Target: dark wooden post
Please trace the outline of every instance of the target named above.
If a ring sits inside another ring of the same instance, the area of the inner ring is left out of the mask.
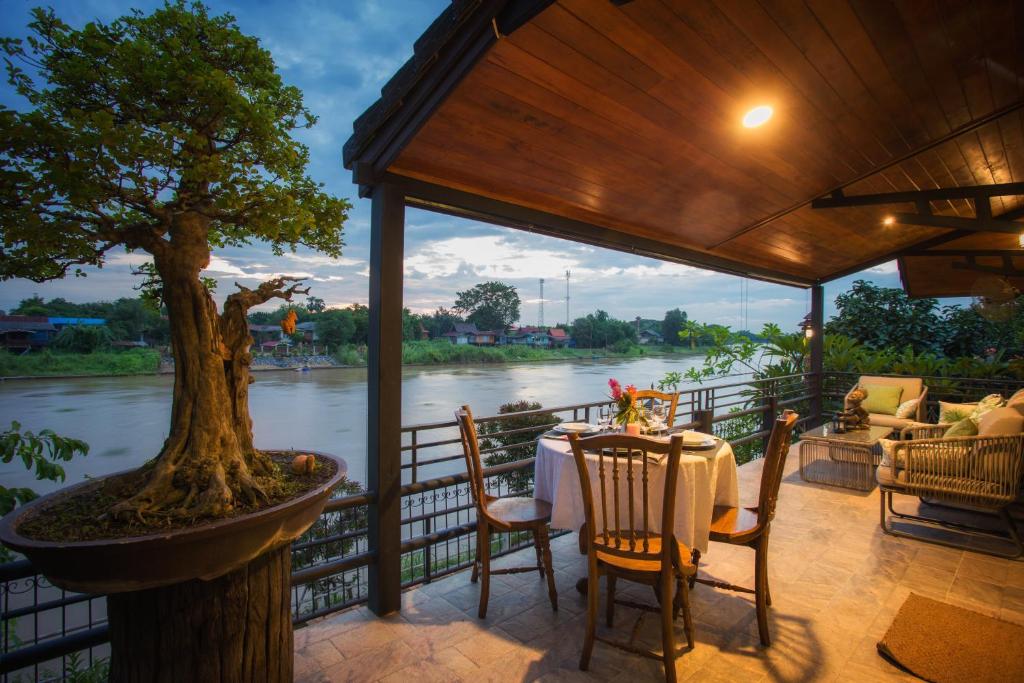
[[[814,422],[820,422],[823,410],[824,375],[823,371],[824,339],[824,293],[823,286],[819,284],[813,286],[811,292],[811,322],[812,336],[810,340],[810,371],[812,375],[812,390],[811,413],[815,418]]]
[[[370,550],[376,554],[376,562],[369,567],[368,596],[369,607],[375,614],[382,615],[397,611],[400,605],[401,557],[400,547],[401,527],[401,374],[404,229],[405,204],[402,192],[393,185],[385,183],[374,187],[372,193],[370,260],[368,352],[368,379],[367,484],[369,489],[376,492],[377,502],[368,508],[368,541]]]

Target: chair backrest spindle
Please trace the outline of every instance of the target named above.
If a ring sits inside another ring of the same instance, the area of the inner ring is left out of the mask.
[[[682,447],[682,435],[675,435],[669,440],[615,434],[580,439],[576,434],[569,437],[581,485],[586,520],[590,536],[586,543],[593,543],[596,538],[603,547],[601,551],[635,559],[660,561],[677,557],[677,545],[673,532],[674,526],[676,491]],[[660,529],[654,529],[650,512],[650,469],[652,462],[666,465]],[[653,538],[661,538],[657,553],[651,551]],[[597,469],[597,483],[591,484],[591,468]],[[604,471],[608,468],[612,469],[610,478]],[[612,491],[606,490],[610,479]],[[643,510],[636,510],[638,503]]]

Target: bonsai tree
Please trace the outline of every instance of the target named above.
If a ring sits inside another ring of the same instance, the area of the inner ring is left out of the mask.
[[[246,315],[249,308],[275,298],[288,299],[301,290],[296,279],[281,276],[252,289],[239,286],[219,311],[200,272],[209,265],[211,248],[266,242],[277,254],[302,244],[332,256],[340,255],[349,202],[330,196],[306,174],[308,151],[291,133],[316,123],[297,88],[283,84],[269,52],[254,38],[242,34],[230,15],[211,16],[205,6],[177,1],[146,15],[136,11],[108,24],[92,23],[74,30],[48,10],[35,9],[26,42],[4,38],[8,80],[28,104],[23,110],[0,109],[0,279],[25,278],[38,282],[84,274],[82,266],[102,266],[111,250],[145,251],[153,257],[147,286],[158,293],[167,308],[175,369],[170,433],[136,493],[113,506],[113,517],[124,520],[184,520],[222,516],[236,509],[258,505],[274,482],[272,461],[254,449],[248,406],[250,344]]]

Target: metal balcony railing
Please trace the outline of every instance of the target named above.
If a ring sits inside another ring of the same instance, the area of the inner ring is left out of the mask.
[[[404,587],[431,581],[471,565],[475,551],[476,520],[455,419],[402,427],[401,582]],[[35,571],[30,562],[23,560],[0,566],[0,676],[7,681],[80,679],[103,668],[108,653],[105,596],[69,593],[55,587]],[[292,545],[292,609],[295,625],[368,600],[368,568],[379,560],[369,548],[367,522],[370,507],[378,503],[375,491],[331,498],[317,523]],[[783,408],[792,407],[802,414],[801,424],[817,419],[809,413],[816,385],[811,375],[799,374],[763,380],[740,379],[710,386],[689,387],[681,392],[675,426],[712,432],[730,441],[740,463],[761,456],[774,416]],[[500,455],[503,463],[487,467],[485,485],[492,496],[531,495],[535,441],[538,435],[561,420],[593,421],[602,401],[476,419],[490,445],[481,451],[485,459]],[[492,553],[499,556],[533,544],[528,536],[510,533],[492,537]],[[535,418],[529,427],[502,428],[520,418]]]

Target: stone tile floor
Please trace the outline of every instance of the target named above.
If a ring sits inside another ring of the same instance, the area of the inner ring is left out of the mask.
[[[752,597],[698,585],[691,595],[697,645],[676,660],[679,681],[869,681],[911,679],[877,655],[876,644],[911,591],[1024,624],[1024,563],[883,535],[878,526],[878,492],[864,493],[803,483],[797,472],[797,449],[792,448],[772,533],[769,566],[773,605],[770,609],[771,648],[760,647]],[[405,592],[401,613],[378,619],[362,606],[315,621],[295,632],[295,674],[298,681],[410,681],[663,680],[662,664],[597,643],[588,673],[577,669],[583,635],[585,602],[573,585],[586,571],[573,533],[552,541],[560,611],[551,610],[544,583],[535,572],[493,577],[487,619],[476,618],[479,589],[467,570]],[[713,544],[701,562],[701,574],[753,586],[753,551]],[[657,616],[618,606],[614,632],[626,639],[639,617],[638,643],[658,647]],[[746,504],[755,504],[760,461],[740,467],[741,496]],[[650,589],[621,582],[619,592],[635,600],[654,602]],[[498,566],[531,564],[534,552],[530,549],[498,560]],[[680,619],[676,630],[680,642],[685,642]],[[599,621],[599,633],[608,631]]]

